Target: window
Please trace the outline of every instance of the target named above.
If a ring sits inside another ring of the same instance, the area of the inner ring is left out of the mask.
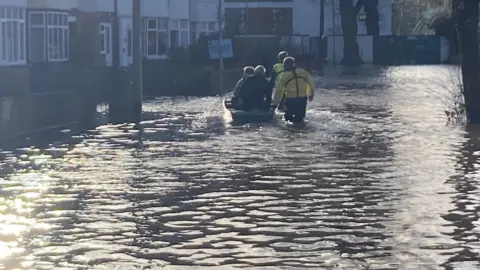
[[[208,25],[208,31],[210,32],[214,32],[215,30],[215,22],[209,22]]]
[[[197,34],[196,27],[196,23],[192,22],[190,24],[191,33],[190,31],[191,34],[190,39],[191,43],[195,43],[197,40]]]
[[[111,52],[111,28],[110,24],[105,23],[101,23],[100,26],[100,42],[101,48],[100,53],[103,54],[110,54]]]
[[[142,40],[145,40],[145,45],[142,46],[142,50],[147,57],[156,57],[166,55],[167,51],[168,39],[168,20],[164,19],[157,19],[149,18],[145,20],[144,27],[146,27],[146,37],[144,33]]]
[[[111,33],[112,31],[112,27],[111,23],[100,23],[99,27],[100,39],[100,54],[104,55],[105,59],[105,62],[107,66],[111,66],[112,64],[113,57],[112,56],[112,37]]]
[[[69,58],[69,29],[68,14],[64,12],[43,12],[33,11],[29,13],[30,18],[29,29],[30,33],[29,40],[29,57],[31,62],[57,61],[67,61]]]
[[[0,64],[5,65],[26,64],[25,35],[25,9],[17,7],[8,7],[0,6]]]
[[[180,46],[180,24],[179,20],[171,20],[170,25],[170,48],[179,48]]]
[[[180,23],[180,47],[187,48],[189,44],[189,20],[181,20]]]
[[[208,34],[208,28],[206,27],[209,25],[205,22],[192,22],[191,24],[192,34],[190,40],[191,43],[195,42],[199,38]]]
[[[44,62],[46,59],[46,40],[45,36],[46,36],[45,26],[46,22],[45,21],[45,17],[43,12],[31,12],[29,15],[30,22],[29,37],[30,44],[29,49],[29,57],[31,62]]]

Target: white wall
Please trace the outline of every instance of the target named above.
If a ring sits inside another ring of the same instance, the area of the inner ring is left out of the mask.
[[[78,4],[78,0],[28,0],[28,7],[31,8],[53,9],[70,10],[79,6]]]
[[[293,2],[293,33],[300,35],[319,36],[320,23],[320,0],[297,0]],[[326,0],[327,3],[330,0]]]
[[[23,7],[27,7],[27,0],[0,0],[0,5],[3,6],[8,6]]]
[[[169,0],[168,3],[168,8],[166,11],[168,12],[166,16],[170,17],[170,19],[189,19],[190,17],[190,1],[188,0]],[[156,1],[160,1],[158,0],[153,0]]]
[[[343,36],[335,36],[335,41],[333,36],[329,36],[327,41],[328,43],[328,53],[327,58],[329,63],[340,63],[343,57]],[[359,47],[359,51],[361,59],[366,63],[373,63],[373,36],[357,36],[357,40]],[[334,52],[335,54],[335,61],[334,58]],[[335,50],[334,47],[334,42],[335,44]]]
[[[217,21],[218,1],[216,0],[192,0],[191,5],[191,13],[190,11],[192,21],[205,22],[210,22]]]
[[[319,36],[320,24],[320,0],[294,0],[293,11],[293,24],[294,34],[297,34],[313,36]],[[339,6],[339,0],[325,0],[325,23],[324,34],[325,36],[332,35],[332,29],[336,35],[342,35],[341,16]],[[391,35],[392,15],[392,8],[393,0],[381,0],[378,7],[379,17],[380,35]],[[358,21],[358,35],[366,35],[366,26],[365,21]],[[332,14],[332,1],[335,1],[335,7],[334,14]]]
[[[168,4],[169,0],[142,0],[141,13],[142,16],[149,17],[168,17]]]
[[[119,16],[132,16],[132,9],[133,5],[132,0],[118,0],[118,12]]]
[[[80,10],[88,12],[94,12],[98,11],[103,12],[114,12],[114,1],[116,0],[80,0],[79,2],[79,6],[78,6]]]
[[[379,21],[380,35],[391,35],[392,31],[392,10],[393,0],[381,0],[383,1],[379,1],[378,9],[379,15]],[[365,35],[367,34],[367,30],[366,23],[365,21],[359,21],[358,24],[358,34],[361,35]]]

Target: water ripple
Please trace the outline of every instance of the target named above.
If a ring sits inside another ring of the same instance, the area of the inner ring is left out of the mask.
[[[145,103],[145,119],[140,130],[135,130],[133,125],[104,125],[67,141],[56,141],[45,147],[30,147],[0,152],[0,269],[236,269],[240,268],[267,269],[478,269],[480,258],[480,195],[478,187],[478,133],[445,125],[442,103],[431,93],[438,90],[430,83],[449,67],[404,67],[380,71],[380,77],[348,77],[347,82],[328,80],[325,89],[318,89],[316,101],[309,105],[308,123],[303,127],[290,127],[278,122],[260,125],[230,126],[223,117],[220,98],[196,98],[182,101],[154,100]]]

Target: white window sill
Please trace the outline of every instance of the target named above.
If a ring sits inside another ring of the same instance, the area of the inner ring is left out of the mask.
[[[17,62],[13,63],[5,62],[0,62],[0,67],[14,67],[23,66],[27,66],[26,60],[25,62]]]
[[[68,59],[49,59],[48,62],[58,63],[63,62],[67,62],[70,60]]]
[[[146,59],[149,60],[163,60],[168,59],[170,58],[166,55],[161,55],[155,56],[149,55],[151,56],[146,56]]]

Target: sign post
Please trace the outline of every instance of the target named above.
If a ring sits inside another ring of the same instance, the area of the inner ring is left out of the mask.
[[[336,50],[335,29],[335,0],[332,0],[332,39],[333,47],[332,45],[333,53],[333,67],[336,67]]]
[[[222,43],[223,29],[223,25],[222,21],[223,21],[222,11],[223,7],[222,2],[224,0],[219,0],[218,9],[218,25],[219,37],[218,44],[219,64],[219,78],[220,82],[219,85],[219,91],[222,92],[224,91],[224,68],[222,48],[223,48]]]

